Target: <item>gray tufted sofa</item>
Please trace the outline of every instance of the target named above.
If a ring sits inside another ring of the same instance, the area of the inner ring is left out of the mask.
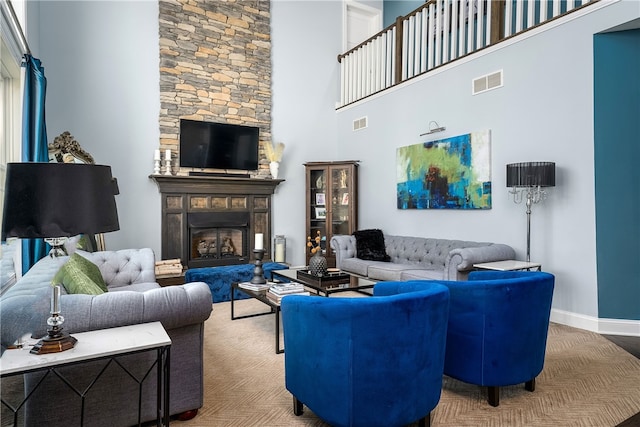
[[[99,295],[66,295],[64,289],[60,301],[62,314],[65,319],[64,330],[70,334],[113,327],[157,321],[162,323],[172,341],[171,354],[170,413],[174,415],[199,409],[203,403],[203,340],[204,322],[210,315],[212,309],[210,289],[201,281],[178,286],[160,287],[155,281],[155,258],[152,250],[147,248],[89,253],[78,250],[79,254],[91,260],[99,267],[109,292]],[[0,339],[3,351],[19,351],[5,349],[19,337],[30,334],[38,338],[46,334],[46,320],[49,316],[51,292],[50,281],[67,257],[55,259],[46,257],[39,261],[10,289],[0,298]],[[138,386],[120,369],[110,366],[85,399],[85,410],[84,426],[130,426],[138,423]],[[81,400],[54,375],[49,375],[28,401],[25,408],[25,425],[67,426],[80,424]],[[87,373],[100,370],[104,362],[93,362],[66,368],[65,376],[74,384],[84,384],[91,376]],[[155,419],[155,381],[147,381],[148,385],[144,385],[142,422]],[[148,352],[126,357],[123,363],[134,371],[155,361],[155,354]],[[24,376],[24,389],[27,394],[40,379],[43,374],[33,373]]]
[[[391,262],[363,260],[356,257],[356,238],[352,235],[334,235],[330,241],[330,245],[336,255],[336,267],[342,270],[378,281],[435,280],[466,280],[469,272],[473,269],[474,264],[486,262],[514,259],[515,253],[514,249],[507,245],[492,243],[417,237],[396,236],[384,234],[386,253],[391,257]]]

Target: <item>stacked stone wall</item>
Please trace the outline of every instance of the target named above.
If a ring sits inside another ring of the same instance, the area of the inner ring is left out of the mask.
[[[177,168],[177,156],[179,152],[179,120],[183,118],[216,122],[256,126],[260,128],[260,174],[268,174],[268,163],[264,155],[263,145],[271,142],[271,50],[270,27],[270,2],[262,0],[159,0],[160,74],[160,150],[171,149],[174,154],[174,168]]]

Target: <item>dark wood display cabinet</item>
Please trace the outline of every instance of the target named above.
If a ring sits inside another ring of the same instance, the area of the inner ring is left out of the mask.
[[[314,162],[305,163],[306,177],[306,230],[307,236],[315,237],[319,230],[322,237],[321,247],[326,258],[329,267],[335,267],[335,255],[331,249],[329,243],[332,236],[338,234],[350,234],[357,230],[358,222],[358,160],[350,161]],[[307,265],[311,255],[308,249],[306,259]]]

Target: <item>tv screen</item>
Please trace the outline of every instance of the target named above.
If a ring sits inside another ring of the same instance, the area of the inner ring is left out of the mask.
[[[244,170],[258,170],[259,127],[247,126],[181,119],[180,124],[180,167],[191,168],[201,168]]]

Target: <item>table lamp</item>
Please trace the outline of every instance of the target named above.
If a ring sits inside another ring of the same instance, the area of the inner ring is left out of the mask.
[[[520,163],[506,164],[506,178],[507,186],[512,188],[509,193],[513,195],[514,203],[521,203],[524,197],[526,198],[527,232],[526,261],[530,263],[530,228],[531,208],[532,204],[538,203],[546,198],[546,192],[545,187],[551,187],[555,186],[555,163],[551,162],[524,162]]]
[[[57,256],[65,253],[61,246],[65,238],[82,234],[92,235],[119,230],[119,225],[115,197],[118,192],[116,180],[112,176],[110,166],[87,164],[29,162],[27,163],[8,163],[6,172],[4,211],[1,236],[3,242],[9,237],[26,238],[42,238],[53,246],[49,255]],[[38,353],[49,353],[66,350],[75,346],[75,339],[62,332],[62,324],[65,320],[60,314],[60,287],[53,287],[51,315],[47,322],[50,327],[47,337],[37,344]]]

